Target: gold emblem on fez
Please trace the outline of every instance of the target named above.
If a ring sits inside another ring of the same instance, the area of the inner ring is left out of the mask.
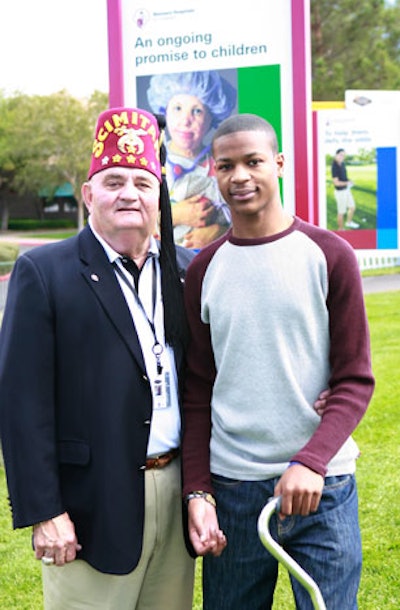
[[[143,141],[140,136],[146,136],[147,132],[142,129],[136,129],[124,127],[119,130],[124,132],[122,136],[118,139],[117,144],[118,149],[123,153],[131,153],[139,155],[143,153],[145,146]]]

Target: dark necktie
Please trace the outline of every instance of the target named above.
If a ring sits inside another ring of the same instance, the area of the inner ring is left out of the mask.
[[[139,269],[135,262],[131,259],[127,257],[123,256],[125,257],[121,257],[121,261],[124,267],[132,276],[133,277],[136,290],[138,291],[139,278],[141,269]]]

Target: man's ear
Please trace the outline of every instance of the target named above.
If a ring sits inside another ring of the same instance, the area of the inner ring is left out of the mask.
[[[92,191],[90,182],[86,182],[82,184],[81,191],[82,198],[89,213],[91,212],[92,195]]]
[[[276,156],[276,161],[278,170],[277,173],[279,178],[283,177],[284,171],[284,167],[285,161],[283,153],[278,153]]]

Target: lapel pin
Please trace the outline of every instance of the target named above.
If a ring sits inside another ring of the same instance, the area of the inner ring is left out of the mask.
[[[97,274],[93,273],[91,275],[91,279],[96,282],[100,281],[99,280],[99,276]]]

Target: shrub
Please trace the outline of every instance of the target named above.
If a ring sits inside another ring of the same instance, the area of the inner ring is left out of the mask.
[[[19,252],[19,248],[18,244],[13,243],[9,242],[0,242],[0,276],[4,276],[11,272],[14,263],[18,256]]]

